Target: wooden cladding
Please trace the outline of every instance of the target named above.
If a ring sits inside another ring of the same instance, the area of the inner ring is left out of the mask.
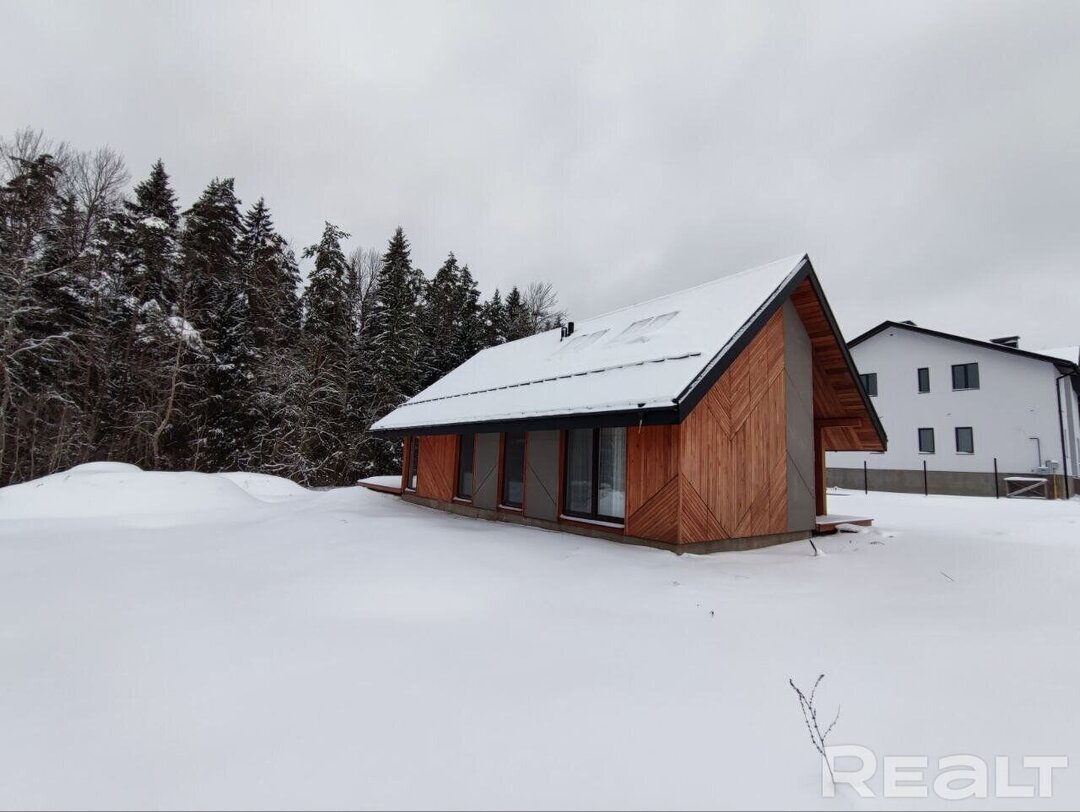
[[[627,535],[679,543],[689,543],[787,532],[787,477],[783,312],[778,310],[680,426],[628,428],[627,440]]]
[[[626,533],[632,536],[674,543],[678,542],[679,514],[679,437],[680,425],[627,427],[627,449]]]
[[[454,498],[458,439],[458,435],[423,435],[418,437],[412,437],[411,442],[420,442],[416,495],[449,502]]]
[[[791,296],[791,300],[805,327],[813,348],[813,397],[814,417],[821,428],[821,437],[825,450],[884,450],[858,388],[858,384],[847,364],[841,347],[829,324],[822,305],[808,279],[801,283]],[[822,421],[838,421],[831,424]],[[850,421],[841,425],[841,420]]]

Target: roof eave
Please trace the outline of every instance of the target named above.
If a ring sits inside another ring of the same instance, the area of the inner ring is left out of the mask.
[[[811,267],[808,278],[822,306],[822,310],[839,346],[843,358],[854,380],[862,401],[877,435],[882,445],[882,450],[887,450],[887,435],[874,406],[863,385],[856,366],[849,350],[849,345],[845,343],[837,322],[832,312],[816,274]]]
[[[505,418],[458,423],[436,424],[390,428],[370,429],[371,434],[387,439],[399,439],[406,436],[481,433],[496,433],[518,431],[568,430],[578,428],[605,428],[658,425],[671,425],[682,421],[677,407],[674,403],[670,406],[627,409],[604,412],[583,412],[558,415]]]

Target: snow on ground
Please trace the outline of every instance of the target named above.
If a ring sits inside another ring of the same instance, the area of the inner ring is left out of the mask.
[[[807,687],[823,671],[822,713],[843,706],[832,742],[867,745],[881,755],[1000,755],[1021,755],[1069,754],[1073,767],[1055,774],[1055,799],[1011,804],[1068,807],[1080,804],[1080,597],[1080,504],[884,494],[830,496],[832,512],[875,517],[873,530],[818,540],[827,555],[814,558],[806,542],[741,553],[688,556],[448,515],[361,488],[316,492],[250,475],[157,474],[106,464],[0,490],[0,806],[25,808],[422,807],[518,808],[905,807],[918,802],[820,796],[819,762],[810,748],[788,676]]]

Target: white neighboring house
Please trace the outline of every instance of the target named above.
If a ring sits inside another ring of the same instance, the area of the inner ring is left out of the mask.
[[[922,328],[911,322],[886,321],[851,341],[848,347],[889,437],[887,452],[828,452],[826,461],[829,485],[862,489],[866,462],[869,489],[921,493],[925,461],[929,492],[975,495],[995,495],[994,460],[1001,477],[1046,475],[1053,467],[1057,495],[1064,496],[1067,473],[1069,494],[1077,493],[1080,452],[1080,415],[1078,409],[1080,347],[1031,351],[1019,348],[1018,336],[984,341]],[[1000,494],[1005,495],[1005,484],[999,481]]]

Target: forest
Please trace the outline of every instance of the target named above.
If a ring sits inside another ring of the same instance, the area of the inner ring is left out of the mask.
[[[146,469],[215,471],[242,470],[277,474],[309,486],[346,485],[364,476],[400,471],[400,444],[368,434],[373,422],[481,349],[559,326],[564,319],[553,286],[540,280],[483,298],[473,273],[451,253],[430,277],[413,263],[405,231],[399,226],[383,248],[342,247],[351,235],[328,221],[310,245],[295,248],[282,236],[264,199],[245,205],[236,196],[234,178],[213,178],[188,208],[181,208],[163,161],[156,161],[145,178],[133,184],[123,157],[108,147],[84,152],[30,127],[0,140],[0,486],[31,479],[92,460],[128,461]]]

